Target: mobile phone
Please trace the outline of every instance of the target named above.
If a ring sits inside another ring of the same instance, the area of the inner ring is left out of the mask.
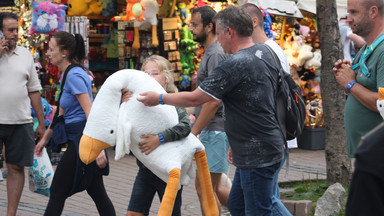
[[[1,29],[0,32],[0,39],[3,40],[5,39],[5,37]]]

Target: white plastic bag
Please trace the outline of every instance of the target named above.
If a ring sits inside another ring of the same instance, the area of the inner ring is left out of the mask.
[[[33,192],[48,196],[50,195],[50,189],[54,173],[51,162],[48,156],[47,152],[45,148],[43,148],[42,155],[41,157],[36,156],[36,153],[34,156],[34,163],[29,169],[29,189]]]

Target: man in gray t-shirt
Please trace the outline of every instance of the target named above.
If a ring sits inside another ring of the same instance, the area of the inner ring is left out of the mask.
[[[236,170],[227,204],[231,215],[272,215],[273,178],[277,171],[283,158],[284,144],[284,139],[277,120],[275,111],[278,73],[271,52],[262,44],[254,44],[251,37],[253,30],[253,21],[242,9],[230,6],[215,15],[217,39],[226,53],[235,54],[219,64],[213,71],[211,75],[202,82],[198,89],[191,92],[184,92],[162,95],[161,103],[179,106],[197,106],[212,100],[222,100],[225,107],[225,128],[232,151],[227,157],[236,166]],[[160,94],[156,92],[144,92],[136,99],[147,106],[154,106],[159,104]]]
[[[225,132],[224,131],[224,108],[220,100],[214,100],[206,103],[201,106],[196,107],[196,111],[197,119],[192,128],[191,131],[194,135],[199,135],[199,138],[205,147],[213,188],[217,198],[216,201],[218,205],[222,204],[226,206],[226,200],[228,199],[230,188],[228,187],[221,186],[220,182],[222,175],[228,172],[229,163],[227,160],[227,153],[229,146],[228,140]],[[193,10],[190,29],[193,34],[194,40],[199,43],[205,48],[205,52],[200,64],[197,76],[197,87],[210,75],[213,70],[222,60],[226,59],[229,55],[225,54],[221,46],[216,40],[215,24],[213,21],[213,17],[217,14],[211,7],[205,6]],[[201,190],[198,177],[196,179],[195,185],[200,202],[202,204]]]

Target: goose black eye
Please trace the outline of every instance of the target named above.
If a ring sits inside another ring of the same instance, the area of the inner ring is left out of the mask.
[[[110,133],[113,134],[114,132],[114,130],[111,130]]]
[[[380,107],[382,107],[382,104],[379,104]]]

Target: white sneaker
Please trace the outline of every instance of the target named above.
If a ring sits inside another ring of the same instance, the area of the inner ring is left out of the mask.
[[[0,181],[1,183],[4,179],[3,178],[2,171],[0,169]]]

